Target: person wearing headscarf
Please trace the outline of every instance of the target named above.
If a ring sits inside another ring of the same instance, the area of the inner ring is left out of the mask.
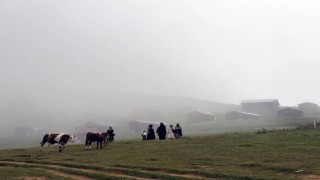
[[[170,125],[167,132],[167,138],[170,139],[174,139],[175,137],[175,131],[173,127],[174,126],[170,124]]]
[[[154,140],[155,138],[155,133],[153,127],[153,126],[154,125],[150,124],[147,131],[147,140]]]
[[[165,125],[161,122],[159,127],[157,129],[157,131],[156,131],[159,137],[159,140],[165,140],[166,138],[166,129]]]
[[[180,125],[179,124],[178,122],[175,127],[175,137],[178,138],[182,137],[182,129]]]
[[[114,132],[113,127],[112,129],[111,125],[107,131],[108,137],[108,142],[113,142],[114,140],[115,133]]]

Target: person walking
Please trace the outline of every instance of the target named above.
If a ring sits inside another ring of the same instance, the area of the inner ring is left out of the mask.
[[[108,142],[113,142],[114,140],[115,133],[114,132],[113,127],[112,129],[111,125],[107,131],[108,137]]]
[[[142,135],[142,139],[143,141],[147,140],[147,133],[144,129]]]
[[[154,140],[155,138],[155,133],[153,127],[153,126],[154,125],[150,124],[147,131],[147,140]]]
[[[173,127],[174,126],[170,124],[170,125],[167,132],[167,138],[170,139],[174,139],[175,137],[175,131]]]
[[[165,140],[166,138],[166,129],[165,125],[161,122],[159,127],[157,129],[157,131],[156,131],[159,137],[159,140]]]
[[[182,137],[182,129],[180,125],[179,124],[178,122],[175,127],[175,137],[178,138]]]

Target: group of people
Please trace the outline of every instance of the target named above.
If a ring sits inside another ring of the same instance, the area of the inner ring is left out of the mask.
[[[157,133],[159,137],[159,140],[165,140],[166,138],[171,139],[177,139],[181,137],[182,137],[182,129],[178,122],[174,128],[173,125],[170,124],[169,128],[167,129],[166,130],[166,126],[161,122],[159,127],[158,127],[156,131],[154,131],[153,126],[154,125],[150,124],[147,130],[143,130],[142,136],[142,140],[155,140],[156,138],[155,133]],[[113,142],[115,134],[113,128],[112,129],[111,125],[107,131],[108,137],[107,141],[109,142]]]
[[[161,122],[159,127],[157,128],[156,133],[158,134],[159,138],[159,140],[165,140],[167,136],[168,139],[180,138],[182,135],[182,129],[178,122],[174,128],[173,125],[170,125],[168,129],[166,129],[166,126]],[[155,130],[154,132],[153,126],[154,125],[150,124],[146,132],[144,129],[142,135],[142,140],[154,140],[156,139],[155,134]]]

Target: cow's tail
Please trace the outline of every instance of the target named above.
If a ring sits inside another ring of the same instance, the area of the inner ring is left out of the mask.
[[[88,138],[86,138],[85,141],[85,145],[87,148],[88,144]]]
[[[89,144],[89,134],[87,132],[85,139],[85,148],[86,146],[86,149]]]

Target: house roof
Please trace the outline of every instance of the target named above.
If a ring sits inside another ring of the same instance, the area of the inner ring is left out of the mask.
[[[247,115],[260,117],[260,115],[252,113],[245,112],[239,111],[233,111],[226,114],[232,113],[236,112],[235,113],[243,114]]]
[[[159,124],[159,126],[161,122],[148,121],[136,120],[134,121],[130,121],[132,122],[136,122],[146,124]],[[164,125],[170,125],[168,123],[162,122]]]
[[[298,104],[298,106],[304,105],[308,104],[317,105],[316,103],[306,102]]]
[[[294,108],[286,107],[288,108],[283,108],[278,110],[277,112],[287,110],[298,111],[302,112],[304,111]]]
[[[204,111],[197,110],[190,112],[192,113],[197,112],[203,114],[211,115],[216,116],[216,114],[210,112]],[[190,113],[189,112],[189,114],[190,114]]]
[[[280,106],[278,110],[289,108],[294,109],[300,109],[296,106]]]
[[[257,99],[255,100],[244,100],[240,102],[243,103],[274,103],[275,102],[279,104],[278,100],[276,99]]]

